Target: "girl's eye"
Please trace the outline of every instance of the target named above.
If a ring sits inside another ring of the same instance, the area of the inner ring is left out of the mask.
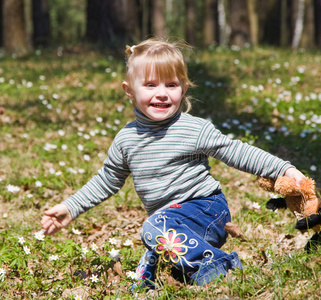
[[[170,88],[177,87],[178,85],[178,83],[172,82],[174,83],[169,83],[167,86]]]
[[[145,83],[146,87],[154,87],[156,85],[153,83],[146,83],[146,85]]]

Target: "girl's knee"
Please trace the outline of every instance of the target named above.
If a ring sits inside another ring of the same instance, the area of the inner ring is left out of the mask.
[[[155,239],[158,235],[163,235],[166,230],[168,224],[166,223],[170,220],[167,220],[167,216],[163,214],[156,214],[151,216],[143,223],[143,224],[140,235],[143,242],[147,247],[147,248],[151,248],[151,247],[156,245],[157,243]]]
[[[142,226],[140,236],[141,234],[141,238],[144,244],[148,247],[153,241],[154,232],[157,227],[156,226],[155,220],[155,216],[151,216],[144,222]]]

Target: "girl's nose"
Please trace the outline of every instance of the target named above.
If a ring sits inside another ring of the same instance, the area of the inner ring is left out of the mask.
[[[165,85],[159,85],[156,92],[156,97],[157,99],[164,100],[164,99],[166,100],[168,96],[167,97],[167,93]]]

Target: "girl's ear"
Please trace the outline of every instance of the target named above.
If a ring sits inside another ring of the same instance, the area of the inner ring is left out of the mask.
[[[182,88],[182,98],[184,96],[188,89],[189,85],[190,84],[186,83],[185,84]]]
[[[122,87],[124,91],[128,98],[129,97],[132,101],[133,99],[133,93],[128,83],[129,82],[124,81],[122,84]]]

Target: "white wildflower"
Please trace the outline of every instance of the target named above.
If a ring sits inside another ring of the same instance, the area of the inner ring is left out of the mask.
[[[125,246],[132,246],[133,244],[132,240],[128,239],[122,244]]]
[[[53,149],[56,149],[57,147],[58,146],[50,143],[46,143],[43,149],[47,151],[49,151]]]
[[[258,202],[253,202],[252,204],[252,208],[255,209],[260,209],[261,206],[260,205]]]
[[[67,171],[73,174],[77,174],[77,170],[75,170],[72,168],[68,168]]]
[[[126,274],[126,276],[134,280],[138,280],[139,278],[139,274],[136,273],[132,271],[128,271]]]
[[[306,68],[305,66],[299,66],[298,68],[297,66],[297,71],[301,74],[303,74],[305,72]]]
[[[19,237],[18,239],[18,243],[22,245],[26,242],[25,241],[24,237]]]
[[[317,171],[317,166],[313,165],[311,165],[310,168],[310,170],[314,172]]]
[[[65,135],[65,131],[63,130],[58,130],[58,134],[61,136],[64,136]]]
[[[85,256],[89,251],[87,247],[83,247],[81,251]]]
[[[0,281],[3,281],[5,277],[6,273],[5,269],[1,268],[0,269]]]
[[[96,251],[100,248],[94,243],[92,243],[91,246],[90,246],[93,251]]]
[[[90,156],[86,154],[84,156],[84,160],[89,161],[90,161]]]
[[[81,235],[81,233],[78,229],[72,228],[72,232],[77,235]]]
[[[59,259],[59,256],[57,255],[51,255],[50,257],[49,255],[49,260],[51,260],[55,261]]]
[[[126,107],[123,105],[121,105],[117,107],[117,111],[121,113],[124,109]]]
[[[24,249],[25,254],[27,254],[27,255],[31,253],[30,248],[26,246],[23,246],[23,251]]]
[[[120,257],[120,250],[117,250],[113,248],[114,249],[112,249],[109,251],[108,252],[110,256],[113,260],[118,260]]]
[[[54,174],[56,172],[54,168],[50,167],[49,169],[49,173],[52,174]]]
[[[99,275],[92,274],[90,278],[89,278],[92,282],[96,282],[95,283],[99,281],[98,276]]]
[[[116,245],[118,241],[114,238],[109,238],[109,240],[108,240],[110,244],[115,245]]]
[[[44,230],[40,230],[40,231],[35,233],[34,236],[37,240],[42,241],[43,241],[45,237],[44,232]]]
[[[7,189],[9,192],[16,193],[20,191],[20,187],[9,184],[8,186],[7,184]]]
[[[42,187],[42,183],[40,181],[36,181],[35,184],[36,187]]]

